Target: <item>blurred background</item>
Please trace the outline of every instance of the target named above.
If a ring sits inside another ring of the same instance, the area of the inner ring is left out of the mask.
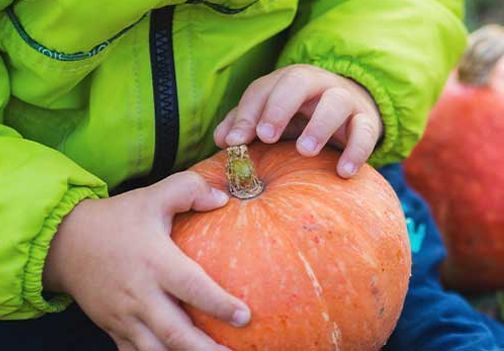
[[[471,32],[482,25],[490,23],[496,23],[504,26],[504,0],[466,0],[466,22],[468,27]]]

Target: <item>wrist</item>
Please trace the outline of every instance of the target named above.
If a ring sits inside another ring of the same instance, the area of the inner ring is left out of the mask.
[[[79,234],[77,229],[86,225],[85,219],[87,215],[90,203],[97,200],[86,199],[77,204],[69,214],[65,216],[60,224],[56,233],[51,242],[44,266],[43,277],[43,284],[44,290],[51,292],[71,294],[71,284],[68,284],[67,279],[72,268],[71,259],[74,255],[75,249],[77,247],[75,237]]]

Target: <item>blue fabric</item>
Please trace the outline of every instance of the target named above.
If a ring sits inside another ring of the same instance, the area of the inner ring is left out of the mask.
[[[408,229],[412,246],[413,266],[409,289],[402,314],[396,329],[387,344],[386,349],[390,351],[496,351],[504,350],[504,325],[477,312],[460,296],[454,293],[445,291],[439,283],[439,266],[446,254],[440,235],[429,209],[423,199],[406,184],[403,171],[401,165],[391,165],[379,169],[380,173],[388,180],[398,195],[406,215]]]

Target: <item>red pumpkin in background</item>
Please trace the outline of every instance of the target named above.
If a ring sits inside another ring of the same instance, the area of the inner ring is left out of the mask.
[[[449,287],[470,291],[504,288],[504,58],[504,27],[488,26],[471,35],[469,48],[459,66],[448,82],[442,96],[432,112],[425,135],[405,164],[407,179],[429,202],[442,232],[448,251],[448,256],[443,268],[444,280]]]
[[[336,176],[335,166],[339,157],[336,151],[325,149],[318,157],[308,158],[300,156],[291,141],[274,145],[254,144],[250,147],[251,164],[245,146],[228,149],[230,163],[226,167],[226,153],[222,152],[196,165],[193,170],[199,173],[213,186],[223,190],[230,189],[233,197],[225,207],[208,213],[187,213],[176,217],[172,237],[187,255],[193,258],[224,288],[247,303],[252,310],[252,321],[246,328],[235,328],[190,307],[185,306],[195,324],[220,343],[238,351],[376,351],[382,347],[392,332],[399,317],[407,290],[411,261],[404,216],[395,194],[387,182],[372,167],[364,166],[357,176],[349,181]],[[226,168],[230,184],[226,178]]]

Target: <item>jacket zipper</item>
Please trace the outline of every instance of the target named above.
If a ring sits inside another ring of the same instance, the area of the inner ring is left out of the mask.
[[[169,175],[174,165],[178,148],[179,132],[179,116],[173,45],[172,29],[173,27],[173,17],[175,6],[168,6],[152,12],[151,17],[150,40],[150,47],[155,113],[155,151],[153,164],[151,172],[148,178],[148,183],[154,183]]]
[[[179,115],[174,60],[172,35],[174,6],[168,6],[163,8],[152,11],[150,21],[150,55],[152,71],[155,123],[155,146],[153,164],[150,173],[146,176],[127,180],[110,191],[111,196],[127,191],[152,184],[169,175],[173,169],[178,148],[179,130]]]
[[[148,175],[144,177],[128,180],[111,190],[111,195],[120,193],[143,186],[152,184],[164,178],[172,172],[175,162],[178,149],[179,135],[179,115],[172,32],[175,6],[171,5],[155,10],[151,12],[150,33],[150,47],[155,115],[155,149],[152,169]],[[259,1],[257,0],[241,8],[233,9],[204,0],[187,0],[185,4],[202,4],[209,7],[218,12],[229,15],[237,14],[244,11]]]

